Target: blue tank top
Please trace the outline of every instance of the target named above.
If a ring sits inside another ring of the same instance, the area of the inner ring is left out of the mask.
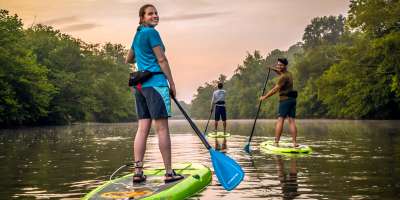
[[[165,47],[157,30],[154,29],[154,27],[145,26],[141,25],[138,28],[132,43],[131,49],[134,51],[135,55],[136,63],[139,71],[143,71],[145,70],[153,72],[160,72],[161,70],[156,57],[153,51],[154,47],[160,46],[163,51],[165,51]],[[153,76],[148,80],[142,84],[142,87],[151,87],[155,86],[157,87],[164,86],[168,86],[168,82],[164,74],[158,74]]]

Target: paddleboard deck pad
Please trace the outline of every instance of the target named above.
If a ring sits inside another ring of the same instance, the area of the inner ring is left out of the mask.
[[[81,199],[86,200],[90,200],[95,199],[100,200],[123,199],[138,200],[136,199],[144,200],[167,199],[175,200],[176,199],[184,199],[194,195],[204,189],[211,182],[212,176],[211,172],[209,168],[200,164],[187,163],[183,164],[174,165],[173,168],[177,173],[182,174],[185,178],[181,180],[170,183],[164,183],[164,176],[165,172],[164,168],[144,170],[144,174],[147,176],[147,180],[142,183],[133,183],[133,174],[129,174],[124,176],[107,182],[88,193],[88,194]]]
[[[292,143],[284,142],[279,142],[279,145],[277,146],[276,147],[273,141],[265,141],[260,144],[260,149],[268,152],[275,153],[283,153],[302,154],[308,154],[312,152],[312,150],[309,146],[305,145],[300,145],[297,147],[293,147],[293,145]]]
[[[208,132],[207,135],[207,137],[214,138],[219,138],[230,137],[231,135],[231,134],[227,132],[223,133],[225,132]]]

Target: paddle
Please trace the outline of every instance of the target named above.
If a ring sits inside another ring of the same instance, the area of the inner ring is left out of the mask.
[[[209,151],[214,171],[219,181],[224,188],[229,191],[233,189],[240,184],[244,177],[244,173],[240,165],[234,160],[228,156],[224,154],[213,149],[208,142],[205,137],[201,132],[182,107],[173,95],[172,98],[195,132],[205,146]]]
[[[205,135],[207,133],[207,129],[208,129],[209,122],[211,118],[214,107],[214,105],[212,105],[212,109],[211,109],[210,113],[206,126],[204,133]]]
[[[248,142],[244,148],[244,150],[248,153],[250,153],[250,144],[252,137],[254,133],[256,122],[258,118],[259,112],[261,108],[262,101],[259,101],[258,109],[256,114],[252,129],[250,136],[248,140]],[[269,78],[270,73],[271,69],[269,66],[268,71],[267,77],[266,79],[262,93],[262,95],[264,95]]]

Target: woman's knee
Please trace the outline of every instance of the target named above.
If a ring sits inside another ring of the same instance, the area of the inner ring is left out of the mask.
[[[160,134],[161,132],[161,134],[166,132],[167,134],[168,132],[168,119],[158,119],[156,120],[155,121],[155,127],[157,134]]]
[[[151,119],[141,119],[140,121],[139,119],[137,132],[142,133],[148,133],[150,129],[151,125]]]

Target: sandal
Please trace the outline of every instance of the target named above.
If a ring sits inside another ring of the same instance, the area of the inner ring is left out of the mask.
[[[145,181],[146,181],[146,174],[145,176],[143,170],[139,173],[136,173],[136,170],[133,176],[133,183],[141,183]],[[143,164],[141,161],[136,161],[134,164],[134,168],[137,169],[143,169]]]
[[[166,173],[165,176],[164,182],[167,183],[168,183],[180,180],[184,178],[185,177],[181,175],[176,173],[173,169],[171,173]]]

